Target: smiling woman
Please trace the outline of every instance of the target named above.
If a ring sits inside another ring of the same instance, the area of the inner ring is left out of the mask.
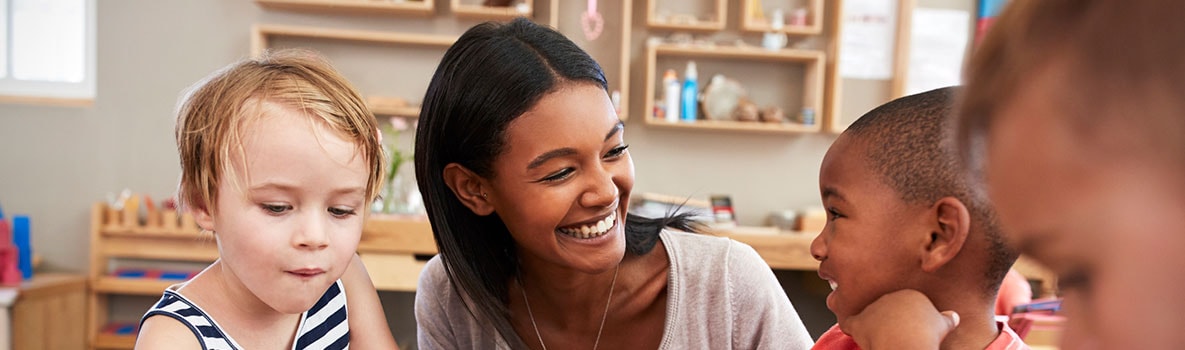
[[[811,341],[794,309],[764,261],[750,247],[727,239],[693,234],[696,224],[683,215],[653,219],[628,214],[635,170],[624,138],[625,128],[611,104],[601,67],[576,45],[557,32],[520,18],[506,24],[485,23],[470,29],[445,53],[426,94],[416,138],[416,172],[440,254],[429,262],[421,276],[416,303],[419,345],[425,349],[512,348],[658,348],[808,348]]]

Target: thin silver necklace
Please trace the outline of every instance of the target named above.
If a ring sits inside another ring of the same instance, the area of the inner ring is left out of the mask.
[[[620,262],[615,269],[614,275],[603,315],[601,320],[596,339],[594,343],[593,350],[597,349],[611,301],[620,267]],[[526,306],[528,310],[528,314],[539,342],[543,349],[546,350],[547,348],[543,341],[532,312],[529,300],[525,292],[525,288],[520,275],[517,279]]]

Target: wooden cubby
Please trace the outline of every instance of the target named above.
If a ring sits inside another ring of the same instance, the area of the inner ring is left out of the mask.
[[[790,35],[817,35],[823,33],[823,27],[824,9],[823,0],[799,0],[806,3],[805,8],[808,12],[805,25],[794,25],[789,22],[793,12],[784,12],[785,23],[781,31]],[[741,29],[748,32],[768,32],[773,31],[771,24],[772,11],[769,8],[761,9],[764,14],[760,19],[753,15],[758,11],[753,1],[747,0],[742,0]]]
[[[665,11],[658,2],[660,0],[646,0],[647,4],[646,25],[652,29],[659,29],[681,31],[719,31],[725,29],[727,21],[728,0],[712,0],[711,4],[714,12],[711,19],[706,20],[701,18],[698,14],[664,14],[672,17],[683,15],[690,15],[695,17],[693,19],[667,18],[662,17]],[[679,1],[679,3],[687,4],[689,2]]]
[[[462,18],[470,18],[484,20],[509,20],[519,16],[530,18],[535,10],[533,0],[518,0],[508,6],[487,6],[479,4],[467,3],[476,1],[450,0],[450,5],[452,13],[457,17]]]
[[[457,37],[448,35],[404,33],[322,28],[281,25],[256,25],[253,29],[251,50],[253,56],[259,56],[270,47],[272,40],[278,37],[289,37],[357,42],[361,43],[403,46],[413,46],[439,48],[443,52],[456,41]],[[391,101],[404,100],[398,97],[369,96],[366,101],[371,105],[373,114],[380,116],[418,117],[420,113],[420,106],[388,103]]]
[[[782,63],[801,66],[803,73],[802,81],[786,83],[802,87],[802,98],[801,107],[820,111],[823,106],[823,80],[825,57],[822,51],[792,49],[770,50],[758,47],[743,47],[718,45],[710,46],[658,43],[647,44],[645,88],[649,91],[656,91],[659,72],[657,62],[659,57],[677,57],[691,60],[698,59],[723,59],[731,61],[753,61],[769,63]],[[808,125],[790,122],[776,123],[751,122],[724,120],[697,120],[693,122],[678,121],[672,122],[659,119],[653,115],[654,105],[653,95],[649,95],[645,102],[646,123],[651,126],[674,128],[706,130],[721,130],[766,133],[792,133],[815,132],[821,130],[819,118],[815,118],[815,123]],[[706,87],[711,75],[700,67],[699,78],[700,85]],[[789,120],[798,110],[784,109]]]
[[[91,254],[86,324],[86,337],[90,349],[133,349],[136,335],[118,335],[101,332],[108,326],[109,298],[116,295],[159,297],[167,287],[184,281],[141,278],[117,277],[110,268],[116,260],[125,259],[159,262],[211,263],[219,257],[213,235],[200,233],[191,216],[168,215],[168,211],[160,212],[162,220],[139,220],[138,215],[132,214],[138,208],[128,208],[128,212],[117,211],[102,203],[96,203],[91,211]],[[373,215],[367,218],[357,250],[377,290],[411,292],[416,290],[419,275],[427,259],[437,253],[429,222],[422,216]],[[151,305],[144,305],[144,311]]]
[[[119,295],[160,296],[167,287],[183,281],[142,278],[115,277],[109,267],[117,260],[122,259],[207,263],[217,260],[218,254],[213,237],[201,234],[189,215],[178,215],[172,211],[149,212],[149,217],[141,222],[136,205],[127,206],[124,211],[117,211],[102,203],[93,205],[91,216],[89,289],[86,334],[90,349],[132,349],[136,336],[108,334],[101,331],[108,325],[109,297]]]
[[[256,3],[265,8],[321,13],[402,15],[413,16],[432,16],[435,11],[434,0],[410,0],[402,2],[390,1],[380,1],[358,0],[347,1],[337,0],[256,0]]]

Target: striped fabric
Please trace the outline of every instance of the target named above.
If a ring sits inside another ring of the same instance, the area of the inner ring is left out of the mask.
[[[346,299],[341,281],[339,279],[325,292],[314,306],[302,314],[299,328],[292,349],[296,350],[315,349],[349,349],[349,335]],[[160,301],[151,308],[141,319],[141,324],[149,317],[160,315],[171,317],[188,326],[198,339],[203,349],[214,350],[238,350],[243,348],[224,332],[218,324],[196,305],[170,287],[164,293]]]

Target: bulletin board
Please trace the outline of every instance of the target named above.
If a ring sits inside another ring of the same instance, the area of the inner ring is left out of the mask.
[[[959,84],[962,64],[970,47],[975,27],[973,10],[977,1],[907,0],[835,0],[828,2],[830,16],[826,30],[833,38],[828,48],[828,63],[827,76],[829,89],[826,102],[829,132],[840,133],[858,117],[877,106],[899,97],[940,87]]]

